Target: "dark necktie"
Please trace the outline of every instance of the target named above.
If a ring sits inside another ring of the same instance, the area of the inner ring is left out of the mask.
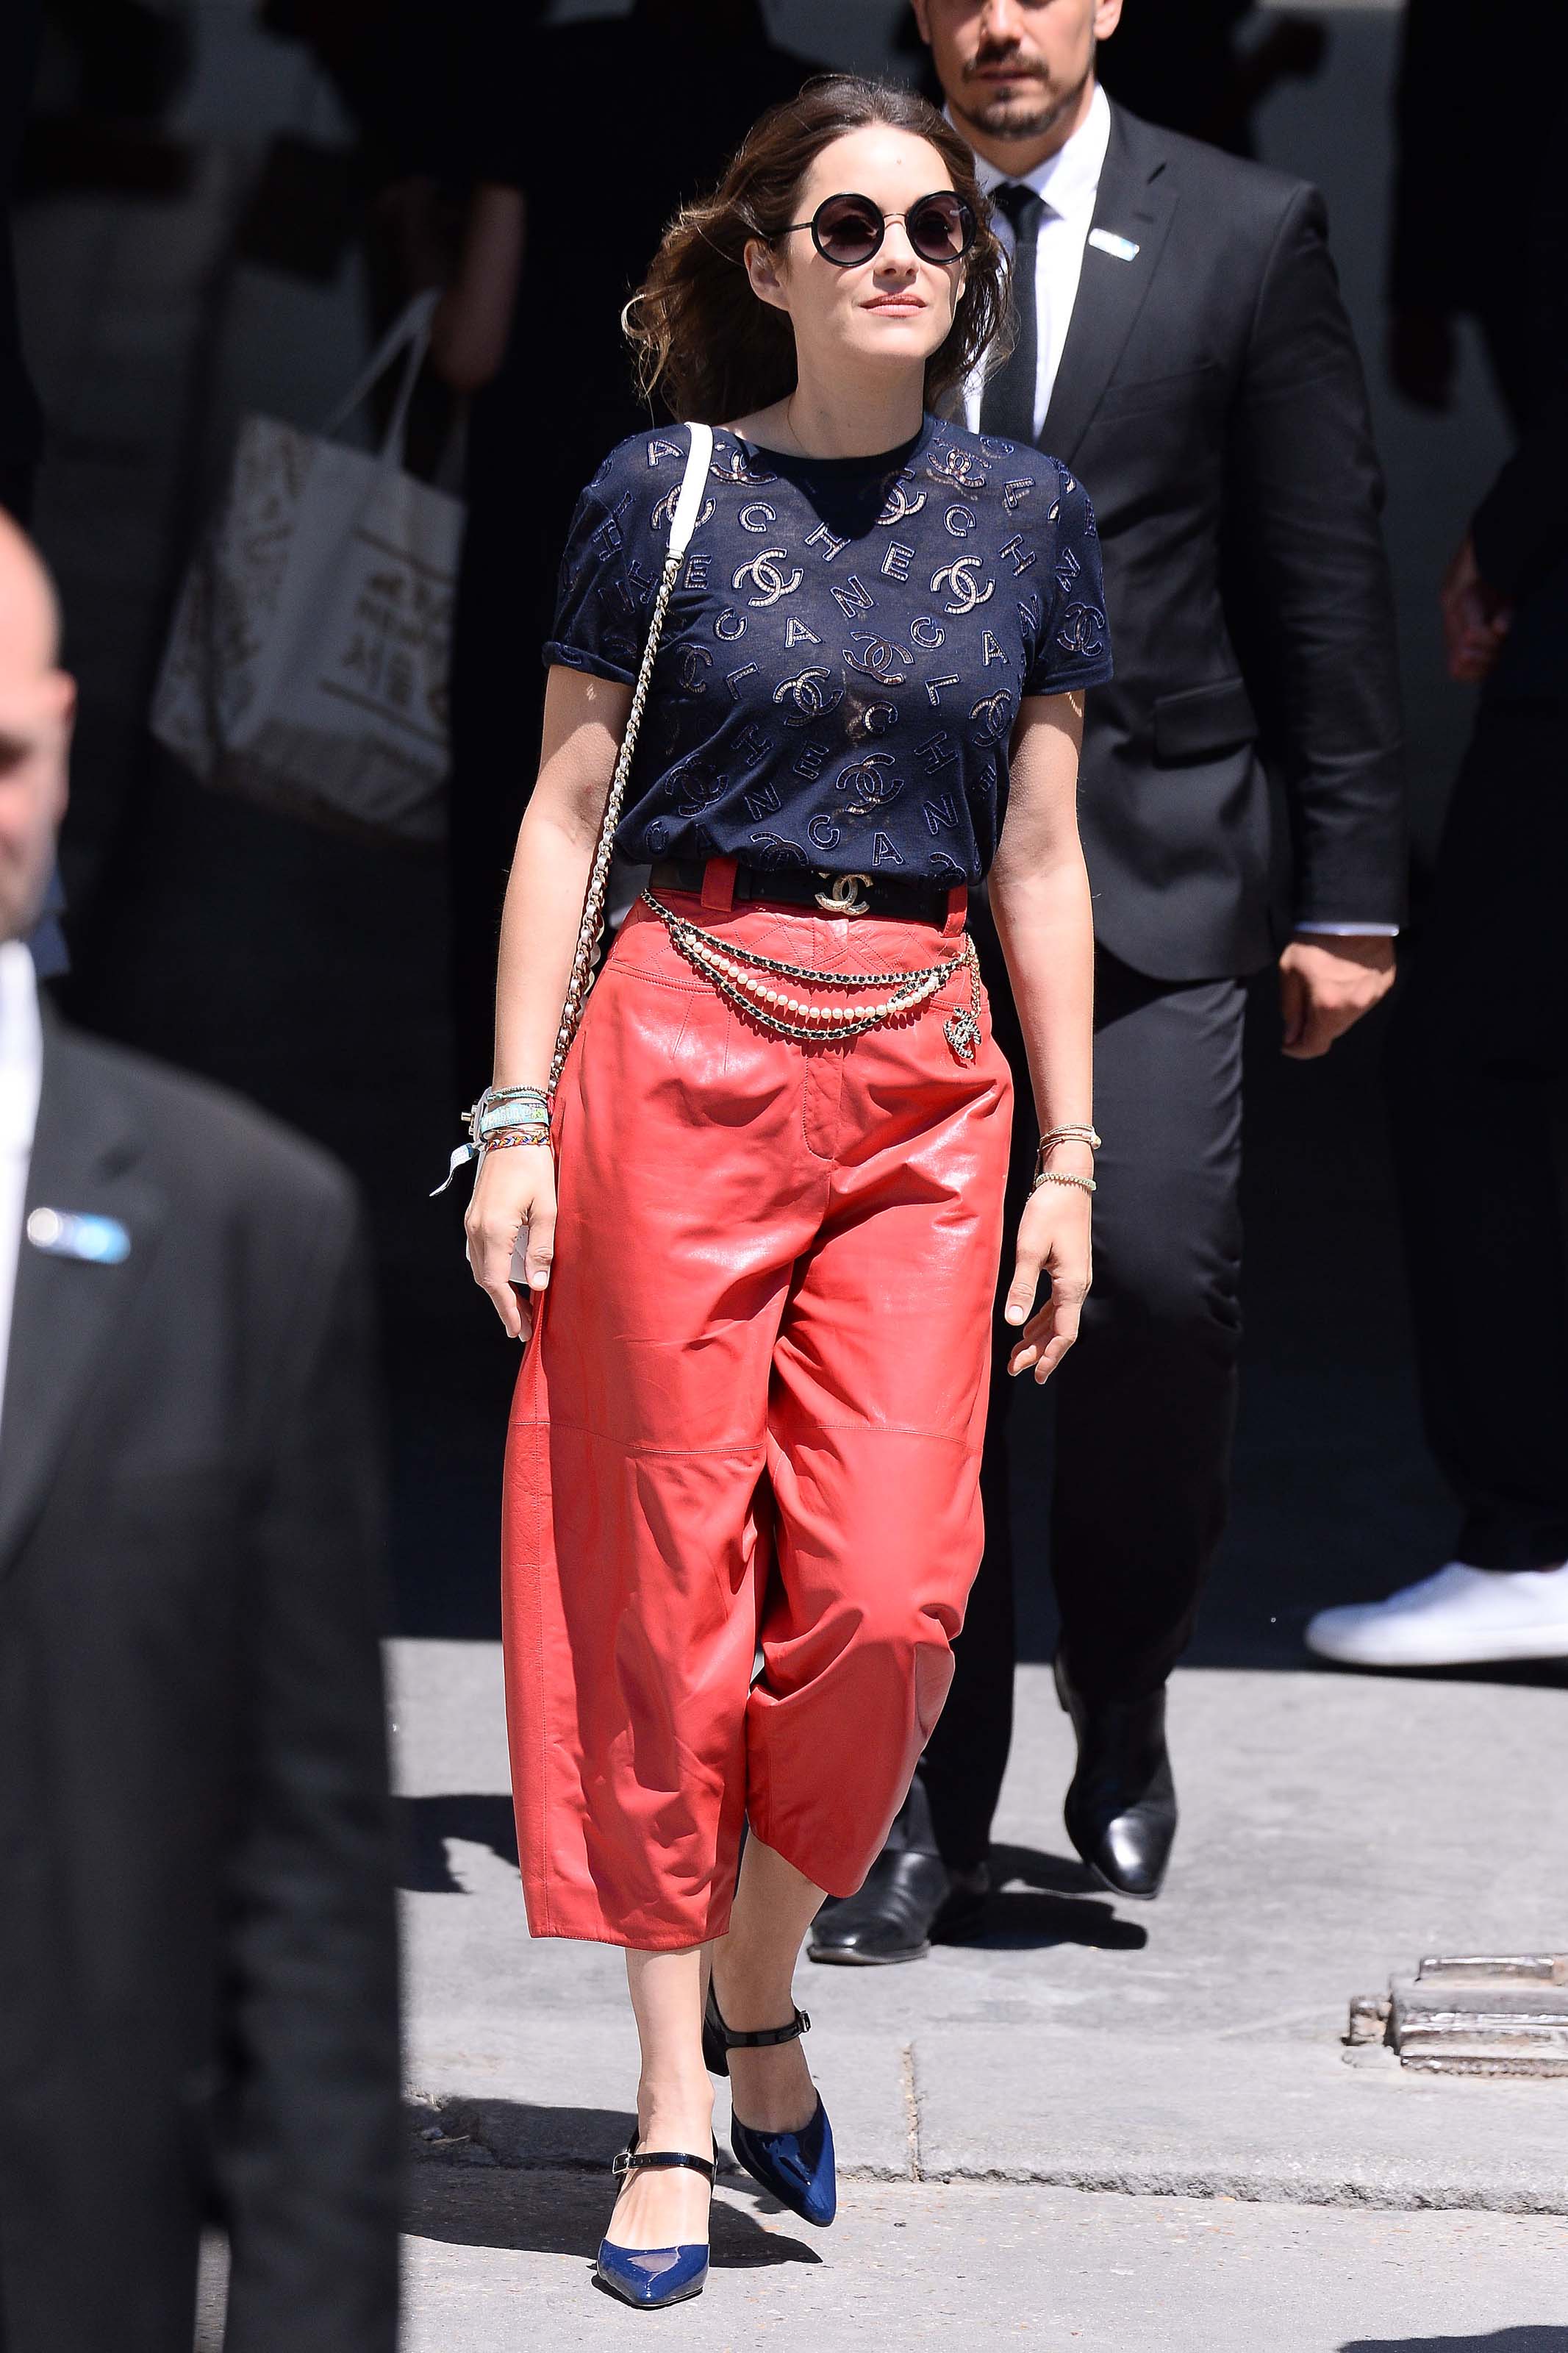
[[[1021,183],[1003,183],[992,192],[992,203],[1005,215],[1014,230],[1016,246],[1011,281],[1018,317],[1016,346],[1001,367],[986,378],[979,421],[983,433],[1027,444],[1034,442],[1038,343],[1036,269],[1040,222],[1046,207],[1042,196]]]

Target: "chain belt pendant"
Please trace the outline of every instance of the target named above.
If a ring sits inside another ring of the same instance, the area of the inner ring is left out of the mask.
[[[718,939],[667,907],[647,889],[642,897],[665,925],[675,945],[727,1000],[773,1033],[808,1042],[845,1040],[920,1008],[936,996],[952,975],[963,968],[969,975],[969,1004],[953,1011],[942,1031],[957,1059],[972,1063],[981,1042],[979,963],[972,939],[965,938],[962,954],[937,965],[900,974],[849,974],[790,964]],[[847,990],[883,988],[895,982],[894,993],[879,1003],[859,1008],[831,1006],[798,997],[771,985],[771,979],[809,982]]]

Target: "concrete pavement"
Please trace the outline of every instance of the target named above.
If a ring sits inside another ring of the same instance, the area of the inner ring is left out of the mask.
[[[1554,2218],[1338,2211],[1295,2205],[1220,2204],[975,2185],[855,2185],[832,2231],[817,2234],[747,2191],[722,2190],[715,2207],[713,2273],[704,2296],[656,2324],[685,2353],[730,2353],[773,2344],[833,2353],[960,2343],[984,2353],[1018,2342],[1080,2353],[1564,2353],[1563,2289],[1568,2225]],[[592,2288],[588,2266],[606,2208],[602,2185],[580,2177],[491,2173],[461,2179],[430,2166],[416,2178],[408,2246],[406,2353],[566,2353],[628,2340],[652,2326]]]
[[[796,1993],[815,2017],[811,2061],[832,2112],[847,2189],[845,2229],[823,2238],[763,2209],[733,2172],[722,2191],[735,2279],[687,2330],[692,2346],[752,2342],[783,2308],[824,2344],[865,2340],[819,2332],[847,2295],[944,2329],[963,2316],[941,2253],[985,2234],[985,2344],[1022,2332],[1106,2348],[1416,2344],[1447,2327],[1545,2326],[1554,2316],[1546,2284],[1568,2206],[1568,2083],[1446,2081],[1406,2074],[1385,2053],[1342,2049],[1345,2003],[1429,1950],[1560,1946],[1567,1837],[1560,1810],[1533,1803],[1563,1704],[1556,1689],[1204,1668],[1176,1676],[1171,1719],[1185,1821],[1169,1891],[1155,1906],[1121,1905],[1089,1885],[1058,1826],[1071,1744],[1044,1668],[1022,1670],[1018,1737],[998,1826],[1005,1885],[983,1936],[907,1968],[865,1971],[803,1967]],[[616,1950],[527,1940],[512,1857],[497,1650],[488,1644],[407,1641],[395,1647],[396,1757],[408,1831],[411,2147],[418,2159],[410,2230],[410,2344],[485,2344],[486,2311],[521,2291],[551,2326],[535,2342],[574,2346],[608,2323],[582,2278],[608,2205],[605,2164],[626,2130],[637,2062]],[[1538,2259],[1543,2302],[1512,2303]],[[801,2266],[778,2283],[752,2276],[774,2261]],[[1478,2274],[1473,2257],[1518,2248],[1504,2263]],[[1472,2299],[1456,2306],[1443,2283],[1464,2276]],[[1292,2266],[1313,2286],[1302,2317]],[[772,2227],[800,2245],[770,2253]]]

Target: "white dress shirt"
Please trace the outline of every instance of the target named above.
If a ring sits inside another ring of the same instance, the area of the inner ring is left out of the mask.
[[[0,946],[0,1407],[3,1410],[15,1286],[22,1240],[26,1194],[41,1086],[42,1042],[35,972],[27,947],[15,940]]]
[[[1110,132],[1110,111],[1104,90],[1097,85],[1085,121],[1057,153],[1016,181],[1039,195],[1046,207],[1040,221],[1036,259],[1035,293],[1037,338],[1034,432],[1037,440],[1042,429],[1070,322]],[[965,421],[970,430],[978,430],[985,370],[984,360],[971,375],[963,394]],[[1013,178],[976,153],[976,175],[984,195]],[[1011,260],[1016,245],[1012,227],[998,207],[992,223]]]
[[[986,195],[1012,178],[1034,190],[1044,201],[1036,257],[1037,373],[1034,419],[1035,439],[1041,436],[1072,317],[1110,134],[1111,111],[1104,90],[1096,85],[1086,119],[1057,152],[1026,175],[1007,174],[976,153],[974,159],[977,179]],[[1338,936],[1394,936],[1398,928],[1393,924],[1320,922],[1297,924],[1299,932]],[[964,420],[970,430],[978,431],[986,370],[983,360],[968,377],[963,393]],[[1016,245],[1012,227],[998,206],[992,226],[1011,259]]]

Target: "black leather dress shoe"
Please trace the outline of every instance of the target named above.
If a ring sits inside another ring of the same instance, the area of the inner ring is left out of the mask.
[[[1177,1804],[1165,1738],[1165,1690],[1134,1701],[1092,1701],[1073,1689],[1058,1655],[1055,1670],[1058,1695],[1072,1720],[1078,1741],[1078,1767],[1066,1799],[1064,1819],[1070,1840],[1094,1877],[1111,1893],[1144,1901],[1159,1895],[1177,1829]]]
[[[819,1914],[812,1932],[808,1956],[814,1962],[856,1966],[877,1966],[918,1960],[929,1952],[933,1936],[961,1935],[979,1923],[989,1887],[989,1874],[984,1865],[973,1873],[952,1874],[937,1854],[889,1846],[879,1856],[859,1892]]]

